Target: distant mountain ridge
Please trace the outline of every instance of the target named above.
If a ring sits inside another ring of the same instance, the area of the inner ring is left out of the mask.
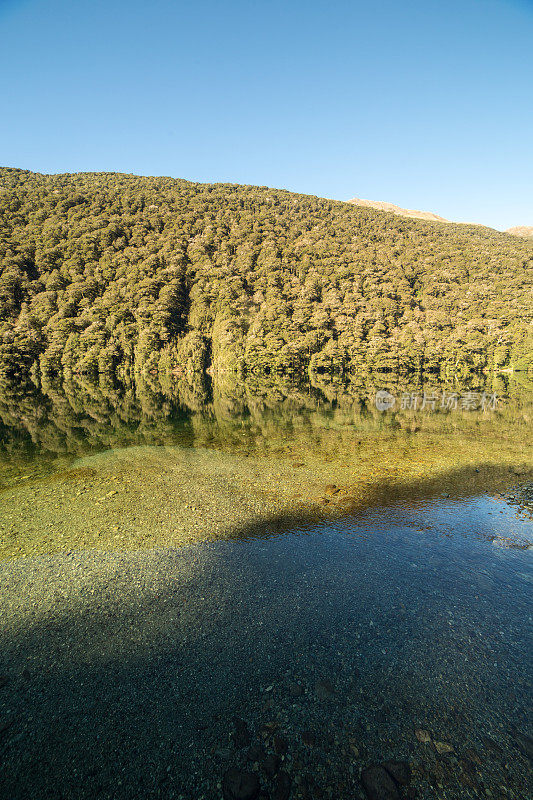
[[[391,203],[380,201],[374,201],[356,198],[347,201],[354,205],[368,207],[378,210],[394,213],[403,216],[418,219],[429,220],[447,223],[450,223],[450,221],[434,213],[410,209],[405,209]]]
[[[405,209],[391,203],[380,201],[374,201],[358,198],[354,198],[346,202],[358,206],[367,207],[383,211],[410,218],[434,221],[452,224],[452,221],[431,212],[409,209]],[[533,226],[513,226],[503,232],[526,239],[533,238]]]
[[[516,226],[508,229],[504,232],[520,237],[525,238],[533,238],[533,226]]]

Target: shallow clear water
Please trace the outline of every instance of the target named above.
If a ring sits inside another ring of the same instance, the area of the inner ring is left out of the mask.
[[[4,453],[2,594],[0,604],[0,796],[8,798],[221,798],[223,777],[231,767],[258,774],[263,795],[273,798],[365,798],[359,775],[368,765],[392,759],[409,763],[413,777],[401,796],[424,798],[531,797],[532,620],[533,524],[526,484],[531,456],[527,406],[500,416],[396,416],[397,427],[384,418],[338,407],[280,410],[254,416],[189,416],[150,446],[111,437],[112,449],[80,437],[81,448],[44,449]]]

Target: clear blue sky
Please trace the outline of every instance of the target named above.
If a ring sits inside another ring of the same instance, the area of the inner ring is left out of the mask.
[[[112,171],[271,186],[339,199],[357,196],[435,212],[453,220],[478,222],[498,228],[533,223],[533,0],[331,0],[203,0],[104,0],[0,0],[0,164],[43,172]]]

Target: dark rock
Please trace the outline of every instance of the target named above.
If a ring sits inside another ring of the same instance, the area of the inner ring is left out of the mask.
[[[478,752],[473,748],[467,748],[464,752],[464,756],[472,762],[482,767],[482,760]]]
[[[290,696],[295,698],[300,697],[303,695],[303,687],[300,685],[296,683],[292,683],[289,688],[289,690]]]
[[[533,761],[533,739],[530,737],[518,731],[514,731],[513,735],[513,739],[516,746],[526,757]]]
[[[411,770],[409,764],[404,761],[389,760],[384,762],[381,766],[388,772],[397,784],[402,785],[407,785],[411,779]]]
[[[478,778],[475,764],[467,758],[460,758],[458,761],[458,765],[460,769],[459,781],[464,785],[473,789],[478,789]]]
[[[287,752],[288,748],[288,744],[287,744],[286,740],[279,736],[274,736],[273,742],[273,746],[275,751],[278,755],[283,755]]]
[[[320,700],[328,700],[332,698],[334,694],[334,688],[331,682],[327,680],[317,681],[315,683],[315,691]]]
[[[499,744],[489,737],[485,736],[481,738],[481,740],[485,748],[491,753],[495,755],[503,755],[503,748]]]
[[[258,777],[255,773],[247,772],[243,772],[236,768],[232,767],[226,771],[223,777],[222,786],[222,792],[225,800],[254,800],[259,796],[260,786]]]
[[[446,786],[456,781],[457,777],[457,771],[455,765],[447,759],[435,759],[434,761],[426,762],[424,769],[430,777],[429,779],[431,783],[441,784]]]
[[[395,782],[386,770],[381,765],[373,765],[364,769],[361,775],[361,783],[369,800],[400,800],[400,796]]]
[[[281,725],[277,722],[273,721],[273,722],[264,723],[261,727],[261,732],[263,736],[267,736],[275,732]]]
[[[237,749],[241,749],[250,745],[251,741],[251,736],[246,722],[238,717],[234,717],[233,720],[234,730],[232,736],[234,745]]]
[[[279,769],[280,761],[279,757],[274,754],[268,754],[262,763],[263,770],[267,776],[271,778],[275,776]]]
[[[303,774],[300,784],[300,790],[303,800],[320,800],[324,797],[324,792],[318,784],[313,776],[309,774]]]
[[[263,748],[259,745],[251,745],[248,750],[246,755],[247,759],[253,762],[260,761],[264,757],[265,753]]]
[[[7,676],[1,675],[0,676],[0,688],[4,687],[8,682],[8,680]]]
[[[309,747],[313,747],[315,745],[316,739],[314,732],[310,730],[306,730],[301,732],[301,737],[303,744]]]
[[[291,788],[291,780],[289,775],[284,771],[280,771],[275,780],[273,795],[273,800],[288,800]]]

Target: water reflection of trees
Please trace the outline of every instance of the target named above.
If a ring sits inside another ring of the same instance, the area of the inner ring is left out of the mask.
[[[196,383],[185,381],[166,386],[161,384],[156,375],[138,376],[129,384],[120,383],[103,374],[96,382],[83,375],[65,381],[44,376],[37,382],[1,382],[0,387],[0,447],[4,455],[30,454],[37,449],[51,453],[78,454],[94,449],[142,444],[191,444],[238,450],[249,448],[277,448],[289,437],[297,435],[314,447],[319,447],[327,431],[335,430],[337,438],[353,438],[354,428],[362,434],[386,433],[394,429],[440,431],[487,429],[496,425],[501,434],[504,428],[527,431],[530,409],[531,388],[500,375],[486,386],[477,377],[467,384],[454,383],[438,388],[458,392],[467,390],[496,392],[500,400],[496,411],[482,412],[400,410],[393,413],[378,412],[374,400],[376,389],[387,389],[397,396],[406,391],[422,393],[425,388],[437,389],[435,383],[408,384],[391,375],[376,375],[347,383],[324,375],[315,375],[311,382],[297,384],[284,377],[249,376],[244,380],[236,380],[231,373],[213,377],[203,376]]]

